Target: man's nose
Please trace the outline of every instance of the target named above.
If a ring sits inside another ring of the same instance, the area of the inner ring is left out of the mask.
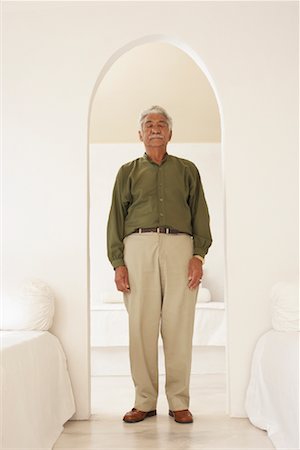
[[[159,127],[153,126],[152,131],[152,133],[159,133],[159,135],[161,131]]]

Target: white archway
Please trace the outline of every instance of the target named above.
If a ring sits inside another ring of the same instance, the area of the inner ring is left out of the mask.
[[[219,110],[221,126],[221,150],[222,172],[223,227],[224,239],[224,301],[226,306],[228,301],[227,292],[227,262],[226,239],[226,207],[225,184],[224,150],[223,145],[223,137],[224,123],[222,106],[218,91],[213,78],[204,62],[194,50],[186,44],[174,37],[162,35],[148,35],[132,41],[121,47],[109,58],[103,67],[97,79],[92,92],[90,100],[88,116],[88,146],[87,159],[88,175],[87,173],[88,213],[87,223],[88,231],[88,273],[90,274],[89,233],[90,199],[90,185],[89,166],[90,158],[89,153],[90,131],[90,122],[92,107],[97,90],[102,81],[115,62],[123,55],[134,48],[145,44],[154,43],[166,43],[174,46],[181,50],[189,56],[206,76],[213,90]],[[226,345],[226,358],[227,412],[230,410],[229,380],[230,376],[229,371],[229,349]],[[88,308],[90,308],[90,276],[88,278]],[[227,308],[225,308],[226,318],[226,322],[228,325],[228,319]],[[87,331],[90,333],[90,326]]]

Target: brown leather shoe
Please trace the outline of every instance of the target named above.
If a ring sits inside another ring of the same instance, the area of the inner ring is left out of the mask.
[[[126,413],[124,417],[123,416],[123,421],[127,422],[128,423],[133,423],[141,421],[148,417],[155,416],[156,414],[156,410],[153,410],[148,412],[144,412],[136,409],[137,408],[132,408],[132,410]]]
[[[192,423],[193,421],[193,417],[191,412],[187,409],[183,410],[177,411],[173,411],[169,410],[169,415],[172,417],[174,417],[174,420],[179,423]]]

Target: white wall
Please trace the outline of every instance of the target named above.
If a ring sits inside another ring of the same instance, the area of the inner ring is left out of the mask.
[[[250,359],[256,338],[270,326],[268,293],[274,282],[296,273],[297,267],[297,97],[298,39],[297,2],[146,2],[98,2],[10,3],[3,4],[3,90],[4,136],[3,140],[4,188],[4,289],[8,290],[22,278],[32,275],[47,280],[55,290],[59,300],[54,331],[60,338],[67,353],[77,403],[77,417],[87,417],[89,412],[88,273],[87,172],[88,114],[91,97],[97,78],[110,58],[115,58],[136,41],[152,35],[167,36],[168,40],[191,48],[203,60],[213,80],[222,110],[226,208],[227,285],[228,326],[229,411],[232,416],[244,415],[244,396],[249,374]]]
[[[90,258],[91,280],[91,306],[96,306],[104,302],[119,301],[123,302],[122,293],[117,291],[114,282],[114,272],[107,257],[106,242],[106,236],[107,220],[111,203],[112,191],[118,169],[124,163],[142,156],[145,150],[143,144],[134,143],[130,144],[90,144]],[[212,301],[224,301],[224,218],[222,188],[221,153],[221,144],[175,144],[171,142],[168,146],[168,153],[193,161],[199,169],[210,215],[213,243],[206,258],[202,287],[210,289]],[[104,161],[107,169],[103,171]]]

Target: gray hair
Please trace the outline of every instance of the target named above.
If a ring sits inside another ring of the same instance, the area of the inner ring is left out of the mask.
[[[172,130],[172,119],[165,109],[157,105],[155,105],[145,110],[140,114],[139,123],[140,127],[142,128],[143,123],[147,115],[152,114],[160,114],[164,116],[165,117],[168,124],[169,129]]]

